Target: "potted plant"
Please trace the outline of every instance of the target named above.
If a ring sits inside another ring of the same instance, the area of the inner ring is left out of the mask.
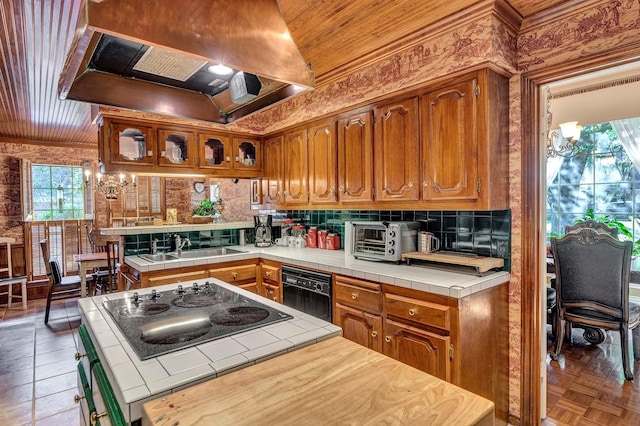
[[[596,218],[592,209],[587,209],[583,216],[574,220],[574,224],[575,224],[589,220],[593,220],[597,222],[602,223],[610,227],[619,229],[618,230],[619,239],[623,241],[633,240],[633,233],[627,228],[625,224],[619,221],[613,215],[605,215]],[[636,257],[640,254],[640,239],[633,242],[633,256]]]
[[[192,210],[192,219],[193,223],[206,223],[211,222],[216,212],[215,207],[216,203],[208,199],[204,199],[197,208]]]

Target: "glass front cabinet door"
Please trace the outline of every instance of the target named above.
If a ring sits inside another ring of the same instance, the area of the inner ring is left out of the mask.
[[[230,137],[224,135],[206,134],[199,134],[199,166],[202,168],[222,170],[230,170],[232,167],[231,155],[232,151],[232,145]]]
[[[260,140],[234,137],[233,141],[234,147],[234,164],[233,168],[237,170],[262,170],[261,161]]]
[[[196,164],[195,160],[197,155],[194,133],[187,131],[183,131],[163,129],[158,129],[159,161],[160,166],[183,168],[192,168]]]
[[[152,167],[154,164],[154,149],[155,143],[154,136],[154,129],[151,127],[138,124],[140,123],[111,122],[108,131],[110,158],[110,163],[115,164],[121,164],[147,166]]]

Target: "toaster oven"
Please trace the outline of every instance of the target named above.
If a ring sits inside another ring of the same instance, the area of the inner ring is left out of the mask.
[[[350,222],[353,227],[351,234],[352,238],[351,245],[351,255],[356,258],[361,259],[384,261],[393,261],[399,264],[404,253],[417,251],[417,235],[419,228],[419,222],[399,222],[381,221],[379,222]]]

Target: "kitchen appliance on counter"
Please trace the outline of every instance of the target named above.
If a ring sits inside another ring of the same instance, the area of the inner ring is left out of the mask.
[[[393,261],[399,264],[402,258],[402,254],[408,252],[415,252],[417,243],[417,234],[420,226],[418,222],[402,222],[373,221],[369,222],[349,222],[352,225],[350,250],[353,257],[360,259],[383,261]]]
[[[332,322],[332,275],[328,274],[291,266],[283,265],[282,270],[283,304],[328,322]]]
[[[273,244],[272,235],[272,215],[262,214],[254,216],[255,232],[255,246],[260,247],[268,247]]]
[[[140,296],[135,292],[129,297],[105,301],[103,305],[142,361],[156,356],[249,330],[293,318],[292,316],[216,284],[207,282],[200,287],[196,282],[190,287],[183,288],[180,284],[176,290],[158,292],[152,290],[151,294]]]

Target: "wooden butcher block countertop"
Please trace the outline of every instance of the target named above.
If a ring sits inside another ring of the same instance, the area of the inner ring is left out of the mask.
[[[228,374],[149,402],[143,405],[143,425],[360,425],[368,424],[419,425],[494,425],[494,404],[490,401],[341,337],[335,337]]]

